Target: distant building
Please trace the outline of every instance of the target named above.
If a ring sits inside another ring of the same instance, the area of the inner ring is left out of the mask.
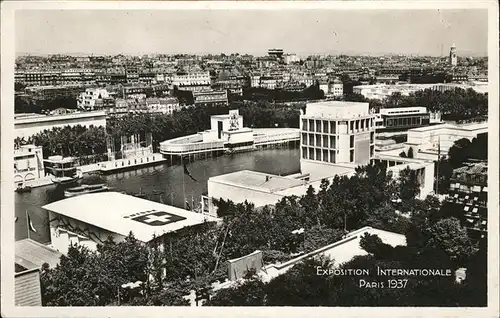
[[[113,104],[113,100],[107,90],[103,88],[89,88],[84,91],[86,92],[81,93],[77,99],[77,104],[78,108],[84,110],[89,111],[98,110],[111,107]]]
[[[178,99],[174,97],[169,97],[165,98],[147,98],[146,101],[147,113],[158,113],[170,115],[174,112],[180,110],[180,105]]]
[[[218,90],[220,91],[213,90],[208,91],[203,91],[193,92],[194,102],[195,106],[201,106],[222,107],[226,107],[228,104],[228,97],[227,90]]]
[[[171,77],[171,84],[181,90],[198,91],[209,90],[211,85],[211,78],[209,72],[204,72],[200,73],[177,74]]]
[[[450,49],[449,58],[449,64],[454,67],[457,66],[457,53],[455,44],[453,43]]]
[[[428,113],[426,107],[401,107],[399,108],[386,108],[380,109],[379,113],[375,113],[376,117],[375,121],[377,132],[385,132],[406,131],[409,129],[441,123],[441,113]]]
[[[487,162],[480,162],[476,163],[466,163],[464,166],[454,170],[450,182],[449,195],[446,200],[451,204],[451,208],[457,211],[463,211],[462,223],[467,229],[470,237],[476,240],[486,239],[487,233],[487,224],[488,212],[487,207],[488,189]]]
[[[271,57],[277,58],[278,59],[282,59],[284,53],[283,49],[277,49],[273,48],[268,50],[268,55]]]
[[[285,55],[284,56],[284,60],[285,64],[291,64],[300,62],[300,58],[297,55],[293,54],[287,54]]]
[[[329,95],[336,97],[344,96],[343,95],[343,84],[340,80],[336,79],[329,83]]]

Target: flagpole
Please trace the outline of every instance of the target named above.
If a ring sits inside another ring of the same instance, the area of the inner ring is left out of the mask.
[[[26,210],[26,221],[27,227],[28,239],[30,239],[30,228],[29,221],[29,217],[27,209]]]

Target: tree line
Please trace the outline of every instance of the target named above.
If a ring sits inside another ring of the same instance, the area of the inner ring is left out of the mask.
[[[108,135],[115,143],[115,150],[119,145],[120,137],[138,134],[143,136],[148,133],[152,134],[154,151],[157,151],[160,142],[210,129],[210,116],[228,113],[229,109],[239,109],[244,118],[245,126],[257,128],[284,127],[298,127],[300,111],[296,108],[287,106],[275,107],[271,104],[266,102],[241,102],[228,107],[207,107],[209,106],[184,108],[170,115],[158,114],[131,114],[126,116],[107,119],[106,128],[92,126],[88,127],[79,125],[75,126],[57,127],[50,130],[45,130],[28,138],[15,138],[15,145],[34,144],[43,147],[45,157],[52,155],[57,155],[81,157],[100,155],[107,155],[106,140]]]
[[[366,102],[370,102],[370,108],[377,110],[381,108],[408,107],[426,107],[429,112],[441,112],[443,120],[464,121],[477,118],[482,118],[488,116],[488,95],[479,93],[470,88],[466,90],[459,88],[443,91],[439,91],[431,89],[427,89],[409,94],[409,97],[397,92],[381,101],[368,99],[362,95],[354,93],[346,93],[344,97],[345,101]]]

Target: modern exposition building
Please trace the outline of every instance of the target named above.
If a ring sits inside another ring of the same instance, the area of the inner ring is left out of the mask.
[[[167,205],[116,192],[104,192],[77,196],[51,203],[42,207],[49,212],[49,222],[52,247],[63,254],[67,254],[69,244],[79,244],[87,247],[92,250],[96,250],[98,244],[104,242],[110,235],[117,242],[123,241],[132,232],[136,239],[146,244],[150,244],[156,241],[162,246],[162,241],[158,241],[163,235],[181,230],[188,227],[198,226],[207,222],[218,222],[219,219]]]
[[[329,101],[307,104],[305,113],[300,116],[301,128],[301,146],[300,173],[286,176],[280,176],[246,170],[208,178],[207,194],[202,197],[202,212],[213,216],[217,215],[214,199],[230,200],[236,203],[247,201],[254,203],[257,207],[275,203],[284,196],[296,195],[301,197],[311,185],[318,192],[322,179],[330,180],[338,175],[352,176],[357,166],[369,164],[375,162],[386,164],[395,178],[401,170],[408,168],[418,171],[418,175],[421,182],[421,196],[424,197],[433,191],[434,163],[431,161],[397,157],[396,158],[380,156],[374,152],[375,130],[375,116],[369,112],[368,103],[362,103]]]
[[[211,116],[211,129],[194,135],[189,135],[161,142],[160,145],[160,151],[165,157],[176,156],[211,156],[226,152],[249,150],[260,147],[264,147],[276,144],[285,144],[291,142],[295,142],[299,140],[299,130],[291,128],[277,128],[255,129],[244,127],[243,122],[243,117],[239,114],[238,110],[230,110],[228,115],[217,115]]]

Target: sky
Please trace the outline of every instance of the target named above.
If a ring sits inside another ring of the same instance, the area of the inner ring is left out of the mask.
[[[322,10],[175,10],[126,11],[122,10],[18,10],[15,16],[15,36],[16,54],[137,54],[160,53],[166,54],[187,53],[232,53],[265,55],[268,48],[283,48],[286,53],[295,53],[300,55],[317,54],[363,54],[367,55],[394,54],[429,55],[434,56],[447,55],[452,44],[456,44],[458,54],[464,56],[487,56],[488,15],[486,10]]]

